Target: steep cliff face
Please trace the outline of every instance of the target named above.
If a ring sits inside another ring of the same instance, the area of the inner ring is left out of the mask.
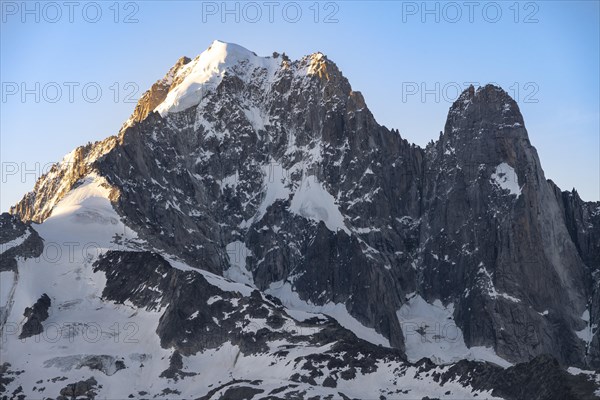
[[[600,265],[600,234],[599,230],[600,224],[600,202],[584,202],[574,188],[572,191],[562,191],[551,181],[549,181],[562,211],[568,231],[583,261],[594,270]]]
[[[562,192],[553,182],[549,181],[559,203],[569,233],[582,259],[589,268],[590,276],[586,281],[588,313],[584,316],[587,320],[587,326],[581,335],[586,343],[586,357],[590,365],[597,365],[600,361],[600,338],[597,332],[600,322],[600,202],[583,202],[576,190]]]
[[[438,142],[427,149],[427,183],[424,189],[424,205],[425,215],[421,230],[423,290],[430,299],[441,298],[457,302],[457,317],[469,345],[493,345],[499,355],[513,361],[521,361],[539,354],[552,353],[565,363],[585,364],[584,344],[580,342],[575,333],[586,326],[580,317],[587,308],[589,270],[579,256],[561,216],[561,207],[546,180],[535,149],[531,146],[517,104],[500,88],[489,86],[465,91],[451,107],[445,129]]]
[[[144,240],[148,248],[174,255],[194,268],[220,275],[279,298],[287,309],[329,313],[340,321],[347,317],[368,331],[371,342],[397,347],[415,362],[424,355],[442,363],[477,357],[475,348],[497,363],[528,361],[539,355],[550,354],[566,365],[599,368],[598,309],[598,273],[600,243],[598,206],[564,194],[546,180],[534,147],[530,143],[518,105],[500,88],[490,85],[466,90],[451,107],[440,139],[422,150],[376,122],[360,93],[353,90],[336,65],[319,52],[293,62],[282,57],[261,57],[239,46],[217,42],[194,60],[183,58],[143,96],[119,136],[79,149],[37,183],[35,189],[11,210],[27,221],[44,222],[54,207],[90,173],[103,177],[110,188],[110,200],[125,224]]]

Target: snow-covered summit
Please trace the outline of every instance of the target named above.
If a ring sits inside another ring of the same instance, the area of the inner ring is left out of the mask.
[[[208,48],[184,67],[179,70],[174,78],[175,85],[161,104],[154,109],[162,115],[171,112],[178,112],[198,104],[206,92],[217,87],[227,72],[233,72],[241,78],[250,79],[253,75],[266,72],[271,77],[281,64],[281,59],[258,56],[253,52],[239,45],[215,40]]]

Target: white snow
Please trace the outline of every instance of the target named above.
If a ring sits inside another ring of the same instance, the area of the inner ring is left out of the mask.
[[[303,217],[317,221],[323,221],[329,230],[335,232],[339,230],[343,230],[350,235],[350,232],[344,223],[344,218],[337,205],[334,198],[314,176],[309,176],[302,180],[301,185],[294,195],[290,205],[290,211]]]
[[[323,221],[328,229],[334,232],[341,230],[350,235],[350,230],[345,226],[344,217],[339,209],[335,199],[313,175],[304,177],[295,191],[291,188],[293,184],[290,178],[291,172],[286,172],[278,162],[273,160],[268,164],[263,166],[263,179],[262,200],[255,215],[249,220],[242,223],[240,228],[247,228],[252,222],[260,221],[266,213],[268,208],[278,200],[287,200],[293,194],[288,211],[314,221]],[[296,171],[296,165],[291,171]]]
[[[581,319],[586,322],[586,326],[584,329],[575,332],[578,337],[582,340],[589,346],[598,329],[598,324],[590,324],[590,314],[588,308],[581,314]]]
[[[580,369],[576,367],[568,367],[567,370],[570,374],[575,375],[583,374],[590,375],[595,375],[596,373],[595,371],[585,370]]]
[[[224,276],[236,282],[247,284],[251,286],[254,286],[252,273],[246,268],[246,259],[252,252],[247,248],[243,242],[239,241],[235,241],[226,245],[226,251],[228,255],[230,264],[230,268],[224,271]]]
[[[278,200],[284,200],[290,197],[290,191],[286,186],[286,176],[279,164],[272,159],[271,162],[263,166],[263,198],[256,214],[253,219],[255,221],[260,221],[265,214],[269,206]],[[249,225],[250,221],[246,221],[246,225]]]
[[[265,129],[265,122],[268,117],[264,116],[260,109],[254,106],[249,106],[248,108],[244,109],[244,113],[247,119],[250,123],[256,132],[260,131]]]
[[[490,182],[498,187],[503,190],[508,190],[511,195],[520,196],[521,192],[521,187],[519,186],[518,177],[513,167],[508,164],[504,162],[496,166],[494,173],[492,173]]]
[[[122,398],[128,387],[147,387],[147,373],[156,376],[168,366],[168,359],[161,360],[171,352],[161,348],[159,339],[155,332],[161,314],[101,300],[106,280],[103,273],[94,273],[91,266],[100,254],[110,249],[124,249],[135,250],[139,240],[120,220],[107,197],[110,191],[104,179],[92,173],[55,206],[50,217],[41,224],[33,225],[46,245],[43,254],[39,258],[18,259],[18,277],[12,301],[7,310],[7,318],[3,333],[3,344],[0,348],[2,360],[10,362],[13,368],[28,371],[16,382],[22,385],[26,398],[39,398],[42,394],[32,391],[35,381],[44,377],[65,376],[70,383],[89,378],[90,369],[76,366],[86,355],[107,354],[107,374],[114,372],[113,362],[121,356],[129,367],[133,356],[151,353],[155,360],[142,371],[136,366],[119,372],[123,377],[116,380],[102,373],[93,374],[104,388],[102,398]],[[18,339],[24,308],[32,306],[44,292],[52,299],[48,319],[43,322],[44,334],[22,340]],[[46,393],[58,393],[66,382],[49,380],[44,382]],[[113,242],[114,235],[122,235],[122,244],[118,245]],[[4,290],[6,274],[0,276]]]
[[[206,93],[213,90],[219,85],[227,71],[235,70],[236,74],[243,79],[247,79],[263,70],[270,78],[280,66],[280,60],[259,56],[241,46],[216,40],[212,43],[210,47],[189,63],[180,69],[175,76],[175,80],[183,78],[181,82],[170,91],[164,101],[154,109],[163,116],[168,113],[179,112],[196,105],[201,102]]]
[[[282,303],[288,310],[292,310],[291,316],[297,316],[302,320],[324,314],[336,319],[339,324],[345,328],[351,331],[358,337],[374,344],[390,347],[389,340],[382,335],[376,332],[375,329],[366,327],[349,314],[344,304],[330,302],[320,306],[300,299],[299,295],[293,291],[291,284],[288,282],[279,281],[271,284],[269,289],[264,292],[280,299]],[[306,313],[314,314],[311,316],[307,315]]]
[[[101,299],[106,280],[103,272],[93,273],[92,264],[106,250],[139,250],[147,245],[138,238],[136,233],[125,226],[107,198],[111,190],[104,179],[92,173],[55,206],[50,217],[41,224],[34,225],[45,245],[44,254],[38,258],[18,259],[18,277],[12,300],[4,307],[12,290],[12,282],[16,274],[9,272],[0,272],[0,316],[7,315],[0,350],[0,359],[11,362],[11,368],[27,370],[15,383],[22,385],[26,398],[38,398],[40,393],[32,391],[36,381],[45,377],[66,377],[71,382],[88,379],[92,374],[102,387],[102,398],[126,398],[128,394],[143,390],[159,393],[169,384],[165,378],[149,385],[148,376],[158,377],[168,366],[172,349],[163,349],[156,331],[161,313],[137,308],[128,302],[120,305]],[[30,307],[44,292],[51,298],[50,317],[43,322],[44,334],[24,340],[17,339],[25,307]],[[236,291],[247,297],[254,290],[247,286],[204,271],[195,270],[202,274],[210,283],[224,290]],[[106,374],[79,365],[89,355],[106,355]],[[186,398],[197,393],[199,383],[205,393],[213,381],[205,381],[202,369],[202,378],[182,383]],[[58,393],[67,383],[59,380],[43,382],[47,393]],[[169,255],[162,253],[175,269],[190,270],[194,269]],[[113,362],[121,357],[128,368],[117,372]],[[212,368],[221,374],[220,379],[227,379],[228,369]],[[114,242],[115,235],[121,236],[120,245]],[[215,295],[208,303],[219,300]],[[212,360],[206,357],[205,362],[210,364]]]
[[[483,290],[485,290],[488,296],[495,299],[501,297],[512,302],[519,303],[521,300],[517,298],[506,293],[501,292],[497,291],[493,282],[493,278],[492,276],[482,262],[479,265],[478,275],[480,276],[479,283]]]
[[[187,377],[179,382],[170,381],[172,387],[178,384],[177,388],[182,391],[180,398],[193,398],[212,389],[217,389],[220,383],[229,382],[234,379],[243,380],[261,380],[260,388],[269,393],[274,389],[288,386],[285,390],[277,392],[276,398],[298,398],[298,389],[302,390],[302,398],[309,398],[313,396],[339,398],[339,392],[345,393],[353,398],[370,399],[386,394],[388,398],[398,398],[390,395],[400,389],[405,393],[401,398],[420,399],[426,396],[433,398],[456,399],[479,398],[491,400],[498,400],[488,391],[475,391],[470,385],[455,381],[448,381],[442,387],[435,380],[434,375],[447,371],[448,367],[438,367],[426,374],[422,374],[417,378],[418,369],[384,361],[377,362],[376,372],[368,374],[357,373],[356,377],[348,380],[338,378],[336,389],[320,386],[326,376],[335,375],[325,364],[320,366],[321,375],[314,378],[318,385],[299,385],[288,380],[295,373],[306,374],[300,367],[305,363],[292,361],[311,354],[321,354],[331,350],[331,344],[319,347],[300,345],[291,345],[284,341],[275,341],[270,343],[271,353],[282,348],[289,354],[285,357],[274,357],[266,353],[244,355],[239,347],[227,343],[216,349],[211,349],[195,355],[183,358],[183,371],[188,372],[201,371],[200,375]],[[234,385],[230,385],[216,391],[211,398],[223,398],[225,391]],[[449,391],[451,395],[443,395]]]
[[[254,288],[242,282],[237,282],[204,270],[193,268],[172,255],[162,252],[160,253],[169,263],[172,267],[184,271],[194,271],[203,275],[203,276],[211,285],[215,286],[224,291],[235,292],[239,293],[244,297],[250,296]]]
[[[590,319],[590,314],[588,309],[585,309],[580,318],[584,321],[588,323],[589,323]]]
[[[446,364],[455,362],[462,359],[488,361],[505,368],[513,365],[496,355],[493,349],[481,346],[469,348],[465,344],[462,332],[453,320],[454,307],[453,302],[445,306],[438,299],[431,304],[427,302],[419,295],[413,295],[396,313],[405,337],[406,353],[409,360],[415,362],[424,357],[428,357],[437,364]]]

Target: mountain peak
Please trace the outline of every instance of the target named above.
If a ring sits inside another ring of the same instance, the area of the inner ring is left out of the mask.
[[[203,57],[232,62],[253,57],[258,57],[255,53],[238,44],[225,42],[220,40],[214,40],[208,48],[197,57]]]
[[[267,92],[277,79],[281,78],[282,72],[291,68],[297,77],[315,77],[323,84],[343,88],[343,93],[350,92],[350,88],[336,64],[320,51],[307,55],[296,61],[292,61],[283,53],[273,52],[271,56],[259,56],[254,52],[240,45],[219,40],[214,40],[207,49],[193,59],[182,57],[171,67],[164,77],[155,82],[151,88],[142,95],[132,115],[121,128],[121,133],[136,122],[143,121],[153,110],[164,117],[168,113],[177,113],[200,104],[209,92],[214,91],[221,83],[226,76],[234,76],[250,86],[262,87]]]
[[[508,93],[499,86],[492,84],[488,84],[476,88],[472,85],[463,91],[453,104],[451,109],[460,108],[461,105],[465,105],[469,103],[482,103],[508,105],[511,106],[516,103]]]
[[[328,68],[328,63],[332,64],[323,53],[317,52],[312,54],[308,57],[310,61],[308,66],[307,75],[312,75],[317,76],[322,79],[330,80]]]
[[[154,109],[162,115],[171,112],[179,112],[198,104],[206,92],[214,89],[219,85],[226,73],[231,72],[245,79],[251,79],[253,74],[257,69],[266,70],[270,76],[280,67],[280,60],[268,57],[259,57],[253,52],[239,45],[216,40],[207,49],[178,71],[175,77],[175,81],[164,101]]]
[[[475,89],[473,85],[464,90],[450,108],[445,129],[445,133],[450,133],[467,128],[471,130],[476,128],[468,121],[479,121],[481,126],[477,127],[478,131],[482,129],[484,125],[492,131],[503,130],[510,128],[520,128],[524,127],[524,121],[517,103],[509,94],[500,87],[492,84],[488,84]]]

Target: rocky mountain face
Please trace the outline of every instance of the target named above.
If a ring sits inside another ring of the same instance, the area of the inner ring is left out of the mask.
[[[587,325],[580,317],[589,310],[591,268],[584,263],[571,238],[552,187],[546,181],[536,151],[530,144],[518,106],[505,92],[491,85],[477,91],[469,90],[462,94],[451,108],[444,132],[437,143],[427,149],[425,186],[423,192],[424,215],[421,230],[421,242],[424,248],[421,257],[423,289],[429,298],[440,298],[457,302],[456,315],[468,345],[492,345],[498,354],[512,361],[523,361],[539,354],[552,354],[565,364],[588,365],[586,347],[575,335]]]
[[[166,393],[137,384],[136,398],[148,394],[221,398],[334,396],[404,398],[471,396],[484,393],[495,398],[594,398],[596,373],[600,368],[600,203],[583,202],[575,192],[563,192],[545,177],[535,148],[531,145],[517,103],[500,88],[491,85],[465,90],[451,107],[441,137],[423,149],[405,141],[398,132],[379,125],[365,103],[332,61],[319,52],[293,62],[283,56],[261,57],[239,46],[216,41],[196,59],[181,58],[143,97],[117,136],[75,150],[38,182],[4,219],[15,224],[15,238],[28,229],[37,239],[30,249],[57,238],[64,248],[63,230],[88,238],[102,251],[87,252],[53,269],[87,279],[80,292],[104,317],[116,322],[128,313],[154,336],[143,341],[156,347],[135,354],[127,347],[128,360],[107,353],[100,363],[101,375],[64,375],[84,383],[85,393],[100,393],[117,375],[134,379],[139,367],[169,383]],[[15,280],[14,291],[30,291],[24,300],[4,306],[6,318],[23,316],[24,306],[48,305],[50,322],[67,318],[73,300],[57,292]],[[208,356],[223,360],[220,383],[194,393],[185,382],[209,384],[203,364]],[[57,355],[44,363],[72,372],[99,362],[84,355]],[[1,271],[29,271],[37,250]],[[264,362],[264,374],[250,373],[243,365]],[[71,393],[77,385],[65,388],[55,381],[53,391]],[[371,391],[364,382],[375,375],[378,388]],[[517,390],[523,377],[537,385]]]
[[[554,191],[572,241],[576,247],[581,258],[589,268],[591,277],[585,281],[588,295],[587,300],[589,311],[585,316],[589,321],[590,333],[597,332],[600,315],[600,274],[599,270],[600,260],[600,202],[586,202],[582,201],[576,190],[562,192],[553,182],[549,181]],[[586,353],[589,364],[597,366],[600,361],[600,337],[596,334],[587,335]]]

